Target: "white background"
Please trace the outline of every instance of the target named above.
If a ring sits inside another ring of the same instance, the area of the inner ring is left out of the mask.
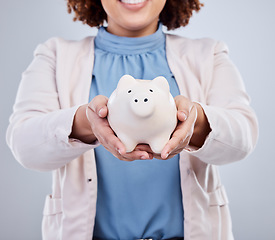
[[[243,161],[222,167],[220,169],[223,182],[226,187],[230,202],[234,233],[236,240],[270,240],[275,239],[275,186],[274,173],[275,169],[274,122],[274,95],[275,87],[274,78],[275,63],[274,59],[275,53],[275,34],[274,29],[275,17],[274,13],[275,1],[271,0],[254,1],[242,0],[211,0],[205,2],[205,6],[199,14],[195,14],[188,27],[181,29],[178,33],[185,36],[194,38],[209,37],[224,41],[229,45],[230,55],[242,74],[247,90],[251,97],[253,106],[258,115],[260,128],[260,137],[255,151]],[[94,34],[96,30],[82,24],[72,22],[72,15],[67,14],[65,0],[14,0],[10,1],[0,0],[0,100],[0,151],[1,155],[0,180],[0,239],[7,240],[34,240],[41,239],[41,220],[45,194],[51,193],[51,173],[43,173],[27,170],[20,166],[13,157],[5,142],[5,133],[8,123],[8,118],[11,113],[21,75],[32,59],[32,52],[38,44],[54,36],[59,36],[69,39],[80,39],[88,35]]]

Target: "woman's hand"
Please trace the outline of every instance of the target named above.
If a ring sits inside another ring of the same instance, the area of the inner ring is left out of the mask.
[[[139,159],[145,160],[154,158],[163,159],[171,158],[182,151],[188,145],[193,146],[198,148],[202,146],[207,136],[211,130],[209,124],[202,108],[199,104],[195,103],[180,95],[175,97],[175,102],[178,110],[177,115],[178,119],[178,123],[170,139],[160,154],[153,153],[149,145],[143,144],[139,144],[132,152],[127,153],[124,145],[116,136],[110,126],[107,119],[108,111],[107,105],[108,99],[107,97],[100,95],[94,98],[89,104],[81,106],[76,112],[73,127],[70,137],[78,139],[86,143],[91,143],[97,140],[109,151],[116,157],[121,160],[127,161],[131,161]]]
[[[193,134],[196,121],[197,117],[197,110],[195,106],[191,101],[184,97],[179,95],[174,98],[176,105],[178,111],[177,112],[178,123],[173,133],[171,138],[165,146],[162,151],[160,155],[161,156],[155,156],[155,157],[163,159],[171,158],[176,155],[180,153],[189,143]]]
[[[92,133],[97,140],[110,152],[116,157],[121,160],[127,161],[131,161],[135,160],[140,159],[144,160],[153,158],[153,154],[146,151],[141,148],[141,146],[137,146],[133,152],[127,153],[124,145],[116,136],[110,126],[107,119],[108,111],[107,105],[108,99],[107,97],[101,95],[97,95],[87,106],[86,111],[87,118],[89,121]]]
[[[173,133],[171,138],[165,146],[160,154],[154,154],[154,157],[160,159],[166,159],[171,158],[178,154],[185,148],[189,145],[198,148],[202,146],[207,136],[211,130],[207,119],[202,108],[199,104],[191,102],[191,101],[183,96],[179,95],[174,98],[176,105],[178,111],[177,112],[178,123]]]

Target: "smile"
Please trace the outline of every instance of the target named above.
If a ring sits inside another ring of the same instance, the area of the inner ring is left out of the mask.
[[[147,0],[119,0],[123,3],[128,4],[137,4],[145,2]]]

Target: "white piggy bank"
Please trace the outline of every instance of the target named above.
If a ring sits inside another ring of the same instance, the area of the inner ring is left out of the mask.
[[[127,152],[133,151],[137,144],[142,143],[149,144],[152,150],[156,153],[160,153],[169,139],[177,124],[177,111],[174,99],[170,93],[169,85],[167,81],[164,77],[158,77],[152,80],[138,80],[129,75],[124,75],[119,81],[117,87],[110,97],[108,103],[108,119],[110,126],[125,146]]]

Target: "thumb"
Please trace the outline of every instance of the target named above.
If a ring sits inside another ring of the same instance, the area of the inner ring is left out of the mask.
[[[90,103],[88,105],[87,110],[88,112],[88,108],[89,109],[96,113],[99,117],[104,118],[108,115],[108,109],[107,107],[108,99],[107,97],[102,95],[97,95],[99,96],[94,97]]]
[[[194,105],[190,100],[181,95],[174,97],[177,108],[177,114],[178,120],[182,122],[186,121],[189,116]]]

